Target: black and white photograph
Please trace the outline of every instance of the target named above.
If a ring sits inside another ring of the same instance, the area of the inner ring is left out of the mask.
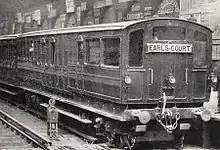
[[[0,0],[0,150],[220,150],[220,0]]]

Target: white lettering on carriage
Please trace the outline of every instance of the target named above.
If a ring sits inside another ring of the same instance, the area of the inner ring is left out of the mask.
[[[152,43],[148,43],[147,45],[148,49],[148,52],[164,52],[179,53],[192,53],[192,45],[188,44],[166,44]]]

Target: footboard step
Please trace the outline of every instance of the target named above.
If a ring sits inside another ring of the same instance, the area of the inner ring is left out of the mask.
[[[71,118],[79,121],[85,124],[90,124],[93,122],[91,120],[82,118],[79,116],[69,112],[65,111],[61,109],[57,108],[57,112],[65,116],[67,116]],[[45,103],[40,104],[41,106],[47,108],[49,105]]]
[[[0,91],[10,94],[10,95],[14,95],[14,96],[18,94],[15,92],[13,92],[11,91],[0,87]]]

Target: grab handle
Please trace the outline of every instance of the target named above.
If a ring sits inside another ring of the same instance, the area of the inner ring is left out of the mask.
[[[150,81],[149,85],[152,85],[154,80],[154,76],[153,78],[154,73],[152,68],[149,68],[150,74]]]
[[[188,84],[188,68],[185,68],[185,83]]]

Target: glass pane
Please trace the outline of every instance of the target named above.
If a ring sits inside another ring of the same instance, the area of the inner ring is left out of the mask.
[[[86,40],[86,44],[87,48],[86,53],[86,62],[92,64],[99,64],[100,60],[100,54],[101,50],[100,45],[100,40],[98,39],[93,39],[89,40]]]
[[[47,41],[46,44],[46,63],[49,65],[51,63],[51,59],[50,61],[51,57],[51,50],[49,41]]]
[[[201,32],[197,31],[195,31],[194,35],[194,39],[197,41],[207,41],[207,35]]]
[[[54,66],[55,60],[55,43],[51,43],[51,64],[53,64]]]
[[[78,60],[81,65],[84,61],[84,57],[83,48],[83,42],[78,42]]]
[[[22,42],[22,46],[21,44],[22,50],[22,57],[24,61],[25,59],[25,40],[23,38]]]
[[[106,65],[115,66],[119,66],[120,50],[120,39],[118,38],[108,38],[110,39],[106,39],[102,40],[104,41],[104,64]]]
[[[46,61],[46,49],[45,44],[41,44],[42,57],[42,61],[41,59],[43,65],[45,65]]]
[[[179,27],[158,26],[156,27],[154,27],[153,30],[153,40],[184,40],[185,38],[185,32],[186,32],[185,28]]]
[[[129,47],[129,66],[141,66],[142,64],[142,60],[143,44],[143,33],[144,31],[143,30],[140,30],[133,32],[130,34]]]
[[[58,53],[59,65],[62,66],[63,57],[62,52],[63,51],[59,51]]]
[[[206,57],[207,41],[207,35],[198,31],[197,30],[194,34],[194,60],[193,58],[194,62],[194,66],[195,65],[203,66],[206,65]]]
[[[71,48],[68,55],[68,62],[71,63],[73,62],[73,53]]]
[[[64,66],[67,66],[68,64],[68,51],[64,51]]]

